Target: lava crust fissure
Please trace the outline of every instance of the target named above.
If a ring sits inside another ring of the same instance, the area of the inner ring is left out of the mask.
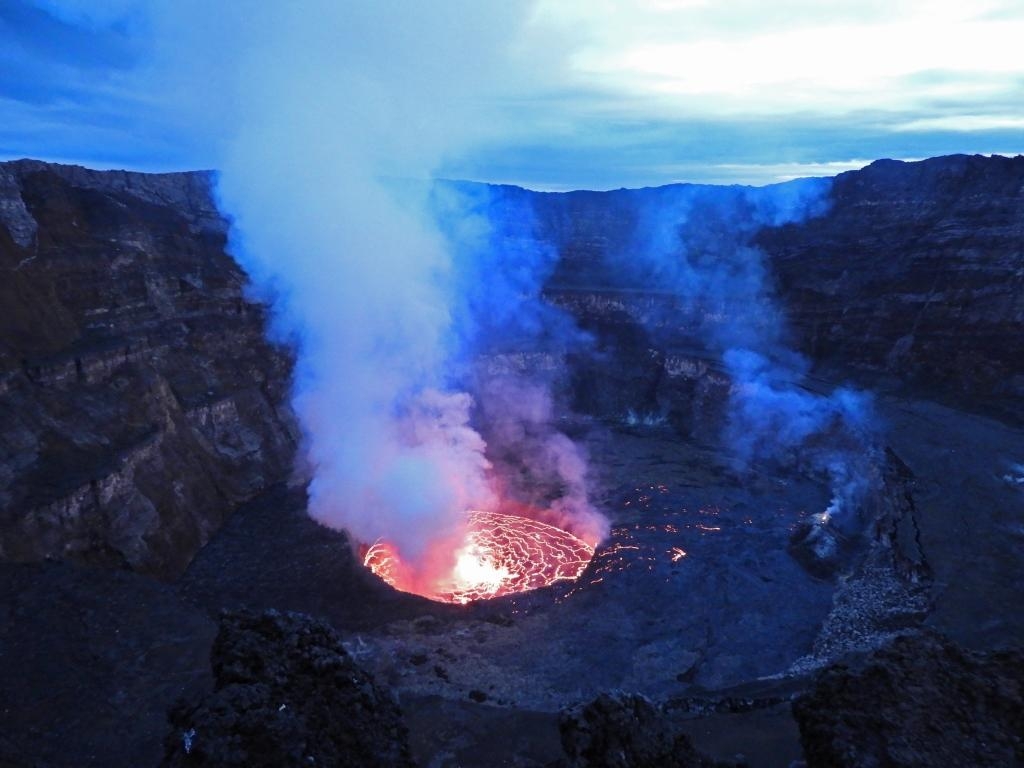
[[[494,512],[472,511],[467,514],[467,526],[462,546],[457,549],[453,566],[449,572],[424,584],[400,558],[395,548],[387,542],[380,541],[368,548],[363,562],[372,572],[397,589],[418,594],[437,601],[463,603],[536,589],[560,581],[577,579],[594,555],[593,547],[570,533],[554,526],[525,517]]]

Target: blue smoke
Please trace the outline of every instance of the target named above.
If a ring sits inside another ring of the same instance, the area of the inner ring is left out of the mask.
[[[467,509],[489,509],[497,503],[484,441],[473,425],[475,402],[459,377],[460,350],[474,333],[462,331],[464,281],[449,239],[437,227],[425,184],[409,184],[397,195],[390,178],[428,179],[446,156],[459,153],[492,130],[490,114],[479,106],[508,80],[507,45],[527,18],[529,5],[518,0],[488,8],[467,0],[451,0],[442,14],[433,6],[356,1],[339,4],[318,0],[209,9],[194,0],[165,5],[166,25],[192,44],[179,58],[189,85],[207,96],[197,112],[218,126],[221,203],[233,217],[233,250],[263,295],[273,299],[275,330],[296,345],[297,357],[292,403],[304,432],[302,459],[309,474],[309,511],[320,523],[348,530],[357,542],[390,541],[406,562],[442,572],[455,561],[452,542],[460,539]],[[216,50],[217,64],[191,82],[191,56],[209,57]],[[201,45],[205,28],[230,32]]]
[[[454,346],[450,351],[453,358],[471,361],[480,355],[529,350],[536,353],[564,354],[587,346],[590,340],[577,326],[569,314],[543,300],[541,293],[558,264],[559,254],[556,247],[541,237],[533,204],[533,194],[520,188],[464,182],[438,182],[431,190],[431,210],[451,254],[454,273],[452,308]]]
[[[449,350],[451,385],[472,393],[477,404],[476,423],[487,441],[489,457],[497,463],[500,497],[530,504],[545,518],[595,544],[607,534],[607,520],[589,503],[588,466],[583,450],[555,426],[560,409],[552,392],[566,369],[565,355],[589,348],[591,341],[567,312],[544,301],[543,290],[558,264],[558,250],[540,236],[531,193],[520,188],[442,181],[432,187],[431,208],[451,254],[453,266],[452,335]],[[529,480],[517,484],[509,479],[523,472]]]
[[[699,341],[709,353],[719,358],[732,383],[723,437],[740,466],[767,459],[798,464],[827,476],[834,491],[831,513],[857,508],[868,486],[870,459],[874,449],[875,425],[871,396],[843,386],[823,395],[806,387],[809,361],[794,350],[790,330],[777,297],[765,255],[754,243],[760,229],[798,223],[827,211],[831,179],[807,179],[762,188],[679,185],[646,192],[638,214],[635,239],[626,253],[616,255],[616,265],[649,287],[673,293],[681,314],[670,323],[659,322],[655,333],[681,334]]]

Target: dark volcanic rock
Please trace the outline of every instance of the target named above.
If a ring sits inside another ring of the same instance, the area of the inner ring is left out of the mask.
[[[885,461],[882,471],[882,482],[876,488],[871,509],[873,524],[872,536],[887,551],[889,564],[898,576],[909,583],[918,584],[927,582],[932,576],[931,568],[922,547],[919,516],[914,497],[915,478],[913,473],[892,448],[887,446],[885,450]]]
[[[147,174],[90,171],[82,168],[23,161],[0,164],[0,461],[0,559],[26,561],[53,558],[127,567],[164,576],[178,574],[237,504],[288,475],[294,444],[293,420],[284,403],[291,363],[289,355],[265,341],[264,309],[244,299],[245,275],[226,251],[226,222],[216,214],[209,173]]]
[[[843,535],[832,522],[826,513],[816,513],[807,520],[799,523],[790,538],[789,553],[813,575],[819,578],[832,578],[841,562],[841,557],[844,541]]]
[[[841,510],[839,521],[832,512],[816,513],[797,524],[791,536],[788,549],[791,555],[813,575],[819,578],[831,578],[850,564],[850,554],[856,550],[855,541],[861,534],[855,529],[866,520],[871,523],[864,533],[870,538],[871,548],[866,565],[883,567],[908,585],[924,585],[931,577],[931,571],[921,546],[918,515],[913,494],[915,479],[912,471],[889,446],[879,452],[876,464],[867,466],[861,477],[871,491],[867,493],[863,509]],[[845,516],[846,526],[840,526]]]
[[[642,695],[616,694],[602,694],[589,703],[563,712],[559,724],[563,747],[568,758],[566,765],[576,768],[713,768],[726,765],[703,756],[693,747],[688,737],[680,732],[665,715]]]
[[[934,633],[902,636],[861,661],[829,667],[817,679],[813,690],[793,703],[808,766],[842,767],[901,766],[1006,766],[1024,763],[1024,655],[1019,651],[980,654],[967,652]]]
[[[799,332],[803,347],[812,357],[854,363],[894,374],[935,391],[1022,394],[1024,384],[1024,228],[1024,157],[1006,158],[959,155],[909,163],[881,159],[864,169],[838,175],[833,182],[829,213],[801,224],[761,232],[758,242],[770,257],[789,316]]]
[[[601,192],[535,193],[501,187],[502,195],[530,197],[542,237],[558,249],[561,259],[545,290],[549,300],[569,311],[583,326],[607,336],[617,326],[619,337],[635,336],[664,355],[666,361],[682,350],[691,367],[702,363],[701,336],[695,329],[709,318],[678,300],[659,275],[635,270],[646,216],[698,218],[694,234],[702,247],[715,247],[701,227],[703,200],[730,199],[735,203],[722,239],[756,246],[765,254],[770,286],[791,327],[793,344],[814,360],[890,374],[934,393],[1024,394],[1024,159],[960,155],[907,163],[882,159],[861,170],[841,174],[832,181],[821,215],[783,226],[756,226],[747,217],[743,188],[705,187],[684,184],[648,189]],[[693,378],[673,376],[667,364],[660,380],[631,359],[626,365],[644,385],[634,387],[635,400],[629,407],[642,409],[652,398],[649,383],[661,391]],[[591,380],[582,407],[609,410]],[[624,408],[615,395],[622,387],[618,372],[611,378],[608,397],[616,409]]]
[[[264,341],[264,311],[243,299],[244,274],[224,251],[226,226],[210,196],[210,174],[136,174],[19,161],[0,165],[0,362],[0,559],[66,558],[176,575],[236,505],[286,475],[294,445],[295,428],[283,403],[291,361]],[[886,372],[939,391],[999,395],[1024,393],[1024,159],[953,156],[916,163],[881,161],[833,180],[824,213],[795,225],[758,227],[743,219],[743,190],[705,193],[734,200],[739,208],[723,221],[764,252],[778,302],[791,324],[793,342],[814,359]],[[644,280],[628,266],[645,210],[683,216],[673,196],[700,201],[703,188],[677,185],[658,189],[552,194],[495,186],[498,213],[533,206],[539,236],[557,249],[560,258],[544,290],[549,301],[568,311],[596,340],[591,353],[569,356],[570,405],[582,412],[642,423],[667,421],[683,434],[703,441],[717,437],[731,384],[696,332],[702,316],[652,278]]]
[[[324,623],[303,615],[269,611],[265,613],[225,613],[211,656],[216,690],[196,706],[180,706],[170,715],[173,729],[168,738],[165,766],[327,766],[411,766],[405,729],[398,706],[348,655],[334,631]]]
[[[245,275],[225,251],[225,225],[210,199],[210,175],[97,172],[25,161],[0,167],[0,560],[70,559],[173,577],[192,561],[176,588],[133,573],[58,563],[2,563],[0,614],[0,760],[28,765],[149,765],[159,760],[169,702],[208,690],[207,650],[216,626],[206,617],[223,606],[302,609],[360,633],[358,661],[397,688],[425,734],[422,755],[475,755],[478,766],[506,760],[510,721],[526,742],[544,727],[531,753],[546,761],[558,752],[554,713],[568,701],[623,687],[664,700],[702,687],[713,690],[780,673],[801,674],[927,620],[987,647],[1020,634],[1020,431],[910,400],[925,389],[999,397],[1007,409],[1019,408],[1024,387],[1022,196],[1024,159],[953,157],[911,164],[881,162],[835,179],[822,215],[790,226],[742,229],[740,236],[763,251],[775,298],[793,333],[783,341],[842,371],[863,367],[865,385],[903,378],[907,403],[889,403],[898,423],[884,479],[865,509],[867,560],[835,583],[814,580],[786,553],[789,534],[829,500],[817,479],[767,466],[735,478],[716,443],[733,386],[715,350],[701,344],[701,316],[657,280],[614,271],[629,254],[644,204],[672,198],[674,189],[542,195],[503,187],[534,204],[539,230],[561,256],[544,292],[595,338],[588,349],[499,350],[486,364],[569,382],[568,405],[631,425],[590,441],[594,467],[614,479],[595,501],[615,518],[611,536],[581,583],[505,601],[513,622],[491,623],[461,606],[432,606],[369,581],[343,536],[309,520],[302,491],[264,493],[221,528],[232,509],[287,474],[295,441],[291,415],[283,405],[291,360],[264,340],[265,312],[244,298]],[[397,710],[354,666],[325,627],[289,616],[230,616],[214,657],[219,688],[203,702],[176,710],[168,764],[287,764],[313,753],[359,764],[406,761]],[[910,749],[939,764],[1013,762],[1020,709],[1019,657],[974,657],[939,644],[831,671],[807,701],[808,744],[874,747],[903,759]],[[562,718],[566,750],[576,765],[704,765],[665,711],[637,697],[603,697]],[[729,756],[734,713],[721,715],[715,755]],[[827,390],[829,365],[801,384]],[[364,756],[337,757],[369,735]]]
[[[198,696],[210,687],[209,649],[217,630],[216,623],[181,599],[172,586],[135,573],[63,563],[0,563],[0,766],[15,765],[37,768],[107,768],[111,766],[154,766],[162,757],[168,710],[177,700]]]

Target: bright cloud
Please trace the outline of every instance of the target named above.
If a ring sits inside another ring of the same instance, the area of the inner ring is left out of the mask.
[[[599,84],[632,97],[647,96],[650,109],[667,114],[791,114],[805,111],[828,114],[865,110],[904,111],[928,105],[932,100],[958,98],[972,103],[1019,91],[1024,68],[1019,42],[1024,39],[1024,17],[1008,17],[997,3],[900,2],[865,17],[862,3],[770,4],[755,8],[746,2],[699,3],[637,2],[627,12],[625,3],[580,4],[548,0],[539,7],[537,16],[549,23],[582,28],[580,48],[571,56],[572,75],[582,82]]]
[[[473,140],[452,148],[437,173],[550,188],[635,186],[682,180],[762,183],[805,171],[823,172],[880,157],[911,158],[958,152],[1016,154],[1024,149],[1024,58],[1019,52],[1024,35],[1024,4],[1018,0],[714,0],[534,0],[529,20],[509,42],[504,69],[490,78],[497,86],[470,105],[437,103],[437,110],[474,114]],[[210,54],[174,72],[162,64],[181,42],[165,23],[179,3],[168,0],[0,0],[0,99],[6,119],[0,125],[0,157],[29,156],[150,169],[209,165],[218,136],[202,106],[223,76],[224,52],[241,46],[242,31],[224,25],[216,5],[207,13]],[[438,0],[430,9],[437,50],[474,45],[454,32],[452,0]],[[432,85],[454,74],[436,70],[427,56],[417,74],[423,96],[445,90]],[[338,40],[338,47],[360,51],[380,43],[355,36]],[[501,3],[487,11],[496,27],[505,25]],[[381,0],[380,13],[396,9],[395,0]],[[192,29],[180,33],[190,38],[204,31]]]

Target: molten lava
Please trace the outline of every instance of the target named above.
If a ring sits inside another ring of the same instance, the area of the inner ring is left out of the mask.
[[[427,586],[420,585],[401,561],[393,547],[385,542],[375,543],[365,554],[364,563],[372,572],[397,589],[422,595],[434,600],[461,603],[531,590],[563,580],[575,580],[583,571],[594,555],[593,547],[562,529],[524,517],[493,512],[470,511],[464,542],[455,554],[455,563],[448,575]]]

